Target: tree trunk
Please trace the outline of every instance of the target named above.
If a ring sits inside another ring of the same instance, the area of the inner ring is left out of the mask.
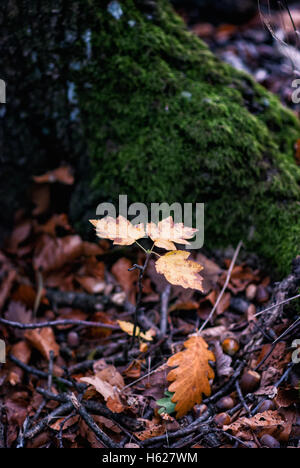
[[[16,158],[17,147],[22,149],[24,165],[14,171],[19,181],[18,188],[25,185],[28,161],[37,172],[46,167],[51,156],[52,167],[62,158],[75,162],[77,169],[77,185],[71,201],[70,214],[76,225],[87,230],[87,218],[95,213],[97,203],[104,200],[117,200],[119,194],[128,194],[131,201],[152,202],[202,202],[206,203],[205,222],[206,247],[234,244],[240,239],[270,261],[282,273],[289,269],[291,260],[299,251],[300,227],[300,168],[296,165],[293,154],[295,142],[300,135],[300,127],[296,117],[282,106],[276,98],[254,82],[251,77],[220,62],[201,41],[187,32],[182,22],[174,13],[166,0],[125,0],[117,2],[79,1],[45,2],[41,20],[31,5],[23,11],[22,24],[29,20],[39,28],[33,32],[19,25],[21,41],[16,44],[12,60],[6,60],[5,77],[15,90],[14,105],[7,105],[6,128],[14,134],[14,140],[6,150],[6,166],[11,153]],[[8,30],[21,14],[19,8],[2,34],[13,42]],[[27,83],[16,84],[16,75]],[[24,128],[24,135],[18,133],[19,128]],[[25,3],[15,0],[16,6]],[[28,83],[29,72],[33,80]]]

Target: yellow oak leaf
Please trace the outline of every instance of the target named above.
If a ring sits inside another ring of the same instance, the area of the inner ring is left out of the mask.
[[[117,322],[122,330],[131,336],[133,335],[134,328],[134,324],[130,322],[122,321],[118,320]],[[153,330],[151,329],[146,332],[145,333],[141,332],[140,328],[137,325],[135,334],[143,339],[147,341],[152,341],[154,334],[155,334]]]
[[[136,240],[141,238],[145,236],[144,224],[134,225],[121,215],[116,218],[109,216],[107,216],[99,220],[90,220],[90,221],[96,229],[96,233],[98,237],[105,238],[112,240],[115,245],[129,245],[133,244]]]
[[[198,230],[190,227],[186,227],[183,223],[174,223],[174,222],[171,216],[163,220],[156,224],[152,222],[147,224],[147,228],[146,228],[148,236],[154,241],[155,246],[168,250],[176,250],[176,245],[175,247],[174,242],[181,244],[190,244],[186,239],[192,238]]]
[[[175,285],[179,285],[185,288],[189,288],[196,289],[203,292],[202,282],[203,278],[198,274],[203,268],[200,264],[188,259],[190,252],[178,250],[176,251],[169,252],[157,260],[155,264],[157,272],[163,274],[170,283]]]
[[[184,344],[186,349],[170,357],[167,362],[168,366],[177,368],[171,370],[167,376],[167,380],[172,382],[168,390],[174,394],[171,401],[176,404],[175,409],[177,413],[175,417],[179,418],[183,417],[188,411],[192,409],[194,405],[202,403],[202,394],[209,396],[211,395],[210,379],[214,379],[214,370],[209,366],[209,361],[215,361],[215,357],[213,353],[208,350],[208,345],[202,337],[198,336],[191,336]]]

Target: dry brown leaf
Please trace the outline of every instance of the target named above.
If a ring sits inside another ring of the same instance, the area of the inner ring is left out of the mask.
[[[89,377],[82,377],[80,380],[92,386],[99,393],[103,396],[106,401],[107,401],[109,397],[114,397],[115,395],[115,391],[112,385],[109,383],[103,380],[97,375]]]
[[[124,410],[124,405],[120,402],[119,390],[123,388],[125,384],[123,378],[114,366],[108,366],[98,372],[94,376],[88,377],[82,377],[80,380],[91,385],[95,390],[103,396],[107,404],[107,406],[112,412],[119,413]]]
[[[260,437],[264,434],[268,434],[278,438],[282,432],[286,432],[286,426],[287,422],[284,416],[277,411],[272,411],[270,410],[257,414],[251,418],[245,417],[241,418],[229,425],[223,427],[224,431],[230,430],[232,434],[236,436],[245,440],[253,440],[253,435],[251,431],[254,431],[257,436]],[[291,425],[288,430],[291,431]]]
[[[156,224],[154,222],[148,223],[146,228],[148,236],[154,241],[155,246],[168,250],[176,250],[176,245],[175,247],[174,242],[181,244],[190,244],[186,239],[192,238],[198,230],[190,227],[186,227],[183,223],[174,223],[174,222],[171,216],[161,221]]]
[[[48,234],[53,237],[57,236],[56,235],[56,227],[60,227],[67,231],[71,231],[71,226],[69,225],[68,218],[66,214],[60,213],[62,214],[54,214],[46,223],[42,224],[35,224],[35,232],[38,233],[44,233]]]
[[[46,328],[30,330],[26,330],[25,335],[24,335],[33,347],[40,351],[43,356],[49,361],[50,355],[50,351],[53,351],[55,357],[59,356],[59,347],[55,340],[54,332],[51,327],[46,327]]]
[[[20,341],[12,346],[11,353],[14,356],[22,362],[22,363],[27,364],[29,363],[31,355],[31,349],[29,345],[24,341]],[[17,366],[13,366],[10,370],[8,377],[8,380],[12,386],[19,384],[20,383],[21,383],[23,376],[24,372],[21,368]]]
[[[137,379],[140,377],[141,373],[141,369],[142,361],[140,360],[135,360],[131,362],[126,369],[122,372],[125,377],[130,378]]]
[[[35,250],[33,262],[35,269],[41,268],[44,272],[48,272],[62,268],[67,263],[72,262],[82,254],[82,241],[79,235],[74,235],[68,236],[61,238],[53,238],[47,235],[44,235],[38,244]]]
[[[96,228],[96,233],[98,237],[102,238],[106,238],[112,240],[115,245],[132,245],[136,240],[141,238],[145,236],[144,224],[134,225],[121,215],[116,218],[107,216],[99,220],[89,220]]]
[[[143,431],[138,432],[134,433],[134,434],[138,439],[142,441],[155,437],[163,435],[166,432],[166,428],[164,424],[153,424],[149,425],[148,423],[149,427]]]
[[[204,268],[194,261],[188,259],[190,252],[182,251],[178,251],[171,251],[158,259],[155,264],[157,272],[163,274],[168,281],[172,284],[181,286],[185,288],[189,288],[196,289],[203,292],[202,283],[202,277],[197,274]]]
[[[216,365],[217,375],[220,377],[225,377],[223,376],[230,377],[233,373],[234,371],[231,365],[232,363],[232,358],[224,353],[222,347],[219,342],[220,341],[215,341],[214,346],[214,352],[216,360]]]
[[[138,274],[137,270],[128,271],[132,266],[132,262],[128,259],[124,257],[120,257],[114,264],[111,269],[112,273],[122,287],[125,292],[126,292],[128,300],[134,305],[136,301],[135,299],[136,293],[136,282],[138,278]]]
[[[130,322],[122,321],[118,320],[117,322],[122,330],[131,336],[133,335],[134,328],[134,324]],[[144,333],[142,332],[138,326],[136,328],[136,336],[138,336],[147,341],[152,341],[153,337],[155,334],[154,330],[151,329]]]
[[[76,276],[76,280],[88,293],[93,294],[98,294],[103,292],[106,286],[106,285],[105,281],[92,277],[88,276]]]
[[[31,200],[34,205],[32,212],[33,216],[38,216],[45,213],[49,210],[50,204],[50,199],[51,197],[49,184],[34,184],[31,190]]]
[[[40,184],[47,183],[54,183],[59,182],[63,184],[70,185],[74,184],[74,176],[73,176],[71,168],[68,166],[62,166],[56,169],[39,176],[34,176],[33,179],[36,183]]]
[[[209,380],[214,378],[214,370],[209,366],[209,361],[215,361],[215,357],[213,353],[208,350],[208,345],[201,336],[191,336],[184,344],[186,349],[169,358],[166,365],[177,368],[171,370],[168,375],[167,380],[173,382],[169,387],[169,391],[174,393],[172,400],[176,405],[175,409],[177,413],[175,417],[179,418],[185,415],[194,405],[202,403],[202,393],[210,397],[211,391]]]
[[[73,426],[78,423],[79,419],[79,417],[80,416],[76,415],[65,421],[65,418],[61,418],[57,420],[52,424],[50,425],[51,429],[55,430],[56,431],[60,431],[61,429],[61,425],[63,428],[63,430],[65,430]],[[65,423],[62,425],[63,421]]]

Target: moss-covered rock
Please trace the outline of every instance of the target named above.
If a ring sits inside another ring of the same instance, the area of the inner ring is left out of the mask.
[[[89,190],[94,200],[115,199],[121,194],[127,194],[132,201],[155,202],[202,202],[206,203],[205,220],[205,246],[233,244],[242,238],[250,249],[254,249],[266,258],[283,274],[289,269],[292,258],[299,253],[300,235],[300,168],[296,166],[293,155],[295,141],[300,135],[300,126],[294,115],[283,107],[274,96],[258,85],[248,76],[219,61],[200,40],[187,32],[181,20],[173,13],[166,0],[158,0],[154,9],[147,10],[147,1],[126,0],[120,2],[122,13],[118,19],[105,7],[95,10],[95,22],[92,34],[92,59],[85,68],[78,91],[90,154],[91,166]],[[81,217],[79,207],[85,207],[76,194],[73,209],[76,218]]]

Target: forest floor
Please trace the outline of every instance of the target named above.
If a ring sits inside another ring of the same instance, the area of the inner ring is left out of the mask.
[[[204,293],[171,285],[155,270],[155,259],[151,257],[143,279],[142,301],[138,313],[138,325],[144,333],[133,339],[125,322],[133,323],[139,289],[139,268],[131,268],[145,263],[145,254],[136,247],[114,247],[106,240],[84,241],[70,226],[67,215],[54,209],[55,186],[68,192],[74,181],[71,168],[63,167],[38,177],[34,173],[31,193],[32,211],[21,210],[16,214],[14,228],[0,253],[0,309],[0,335],[6,343],[7,363],[0,366],[0,447],[26,447],[189,448],[218,447],[223,448],[300,447],[299,383],[300,377],[299,352],[292,345],[300,334],[299,299],[289,300],[300,292],[300,257],[294,260],[289,277],[276,282],[267,267],[255,255],[245,252],[241,245],[211,252],[203,251],[193,254],[195,261],[203,265]],[[215,53],[235,66],[246,70],[291,107],[291,71],[287,58],[282,56],[270,34],[257,19],[242,26],[227,25],[215,26],[194,21],[190,28],[206,41]],[[216,361],[211,364],[215,373],[210,396],[204,396],[202,403],[195,403],[187,414],[177,419],[168,389],[169,358],[182,350],[189,337],[204,324],[201,335],[214,353]]]

